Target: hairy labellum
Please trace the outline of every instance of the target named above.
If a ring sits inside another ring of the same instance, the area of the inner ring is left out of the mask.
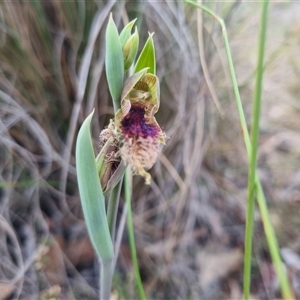
[[[128,114],[125,116],[121,122],[121,128],[123,135],[124,135],[129,138],[134,138],[141,137],[145,138],[150,137],[154,138],[158,136],[159,135],[159,131],[158,127],[153,124],[147,124],[145,118],[145,110],[143,106],[134,104],[131,107]]]

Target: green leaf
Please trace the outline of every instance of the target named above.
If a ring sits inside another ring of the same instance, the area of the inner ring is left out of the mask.
[[[123,85],[124,73],[124,61],[121,43],[120,40],[117,28],[112,18],[111,14],[110,16],[106,31],[106,51],[105,56],[106,74],[109,88],[113,101],[115,111],[120,108],[120,100],[119,100],[121,93]]]
[[[156,64],[155,51],[153,39],[152,37],[154,33],[149,33],[149,37],[146,42],[142,51],[139,57],[135,66],[134,73],[135,73],[143,69],[148,67],[148,73],[154,74],[155,76],[156,72]]]
[[[77,175],[79,190],[84,216],[91,241],[97,253],[102,261],[106,261],[112,258],[114,254],[113,247],[109,231],[105,208],[105,201],[102,189],[100,183],[96,166],[95,158],[90,131],[90,124],[94,111],[84,121],[79,131],[76,144],[76,163]]]
[[[121,46],[124,47],[127,41],[131,35],[131,31],[133,27],[133,26],[137,19],[134,19],[134,20],[127,24],[123,29],[120,34],[120,38]]]

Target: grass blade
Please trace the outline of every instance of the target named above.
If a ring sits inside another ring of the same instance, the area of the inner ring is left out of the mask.
[[[263,74],[263,66],[265,47],[268,6],[268,1],[264,1],[263,4],[261,19],[261,25],[259,37],[259,42],[258,57],[256,77],[255,93],[253,105],[251,135],[251,149],[250,160],[248,170],[248,188],[247,211],[245,235],[245,244],[244,267],[244,285],[243,289],[244,299],[249,299],[250,291],[252,256],[252,246],[253,234],[255,201],[254,197],[256,188],[255,183],[255,179],[257,163],[258,140],[261,102]]]
[[[278,278],[281,291],[284,299],[294,300],[295,298],[291,289],[288,278],[282,263],[279,251],[279,249],[275,233],[273,227],[271,223],[269,214],[264,193],[256,170],[255,175],[255,182],[257,193],[257,199],[261,215],[267,241],[270,252],[272,259]],[[190,0],[185,0],[185,2],[190,4],[204,11],[208,14],[216,19],[220,23],[222,30],[225,48],[234,91],[240,121],[247,152],[250,161],[251,149],[252,147],[248,130],[245,116],[241,100],[234,68],[227,34],[226,27],[222,18],[221,18],[205,6],[196,3]]]

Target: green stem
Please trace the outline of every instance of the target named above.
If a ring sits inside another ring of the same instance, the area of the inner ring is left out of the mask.
[[[110,299],[111,291],[112,279],[114,270],[114,260],[112,259],[108,259],[110,260],[101,261],[100,263],[101,267],[100,282],[100,300],[108,300]]]
[[[107,214],[108,224],[112,240],[113,242],[114,240],[115,232],[116,220],[118,208],[119,201],[121,189],[123,181],[123,176],[118,183],[112,190],[110,194],[108,205],[108,209]]]
[[[127,208],[127,224],[129,239],[132,258],[133,265],[134,269],[139,296],[141,300],[147,299],[144,291],[140,275],[136,249],[135,242],[133,223],[131,204],[131,177],[130,170],[128,167],[125,173],[125,180],[124,184],[125,190],[125,200]]]
[[[251,146],[252,144],[248,173],[248,204],[246,221],[245,238],[244,272],[244,291],[243,289],[244,299],[249,299],[250,292],[251,274],[252,250],[253,231],[254,221],[253,219],[255,206],[254,198],[255,190],[255,179],[257,163],[257,156],[259,132],[259,127],[261,104],[262,85],[263,77],[263,64],[265,48],[266,33],[267,23],[268,1],[264,1],[261,18],[261,25],[259,37],[259,42],[258,57],[256,77],[256,82],[252,116],[251,139]]]
[[[284,299],[294,300],[295,298],[291,289],[287,275],[282,263],[280,256],[279,249],[276,237],[270,219],[265,197],[257,172],[255,172],[255,182],[257,194],[257,199],[261,215],[267,241],[269,249],[279,282],[280,288]],[[248,156],[250,161],[252,149],[250,138],[247,127],[246,121],[240,96],[236,77],[231,54],[227,33],[225,25],[223,20],[206,7],[189,0],[184,1],[196,7],[201,9],[216,19],[221,25],[225,48],[229,67],[238,111],[242,130]]]

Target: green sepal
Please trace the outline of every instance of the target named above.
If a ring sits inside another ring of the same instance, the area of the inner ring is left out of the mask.
[[[79,131],[76,143],[76,163],[77,177],[82,208],[88,231],[91,241],[97,253],[102,261],[105,261],[113,258],[114,253],[113,246],[110,235],[107,220],[105,208],[105,201],[102,189],[100,183],[96,166],[95,158],[90,131],[90,124],[94,111],[84,121]]]
[[[134,72],[135,73],[143,69],[148,67],[148,73],[154,74],[155,76],[156,72],[156,65],[155,50],[154,46],[153,37],[152,37],[154,33],[149,34],[149,36],[135,65]]]
[[[124,47],[127,41],[131,35],[131,31],[133,27],[133,26],[137,19],[134,19],[134,20],[128,23],[123,29],[120,34],[120,35],[119,39],[120,37],[121,46]]]
[[[112,96],[114,107],[116,109],[118,109],[120,105],[120,97],[123,85],[124,75],[124,61],[122,48],[117,28],[113,20],[112,15],[110,15],[106,31],[106,45],[105,60],[106,72],[107,80],[111,96]]]
[[[109,179],[106,185],[105,192],[106,193],[111,191],[119,182],[122,179],[126,169],[126,166],[122,160],[119,165],[112,175]]]
[[[102,180],[106,177],[105,175],[107,172],[107,167],[105,164],[105,158],[106,158],[108,153],[108,149],[109,149],[114,140],[113,136],[112,138],[111,136],[106,142],[99,153],[96,158],[96,166],[99,177],[103,191],[105,188],[105,179],[104,181]]]
[[[107,158],[111,156],[113,150],[114,137],[110,137],[106,142],[99,153],[96,158],[96,165],[97,171],[102,188],[104,194],[111,191],[115,187],[122,177],[124,173],[126,168],[124,164],[121,160],[121,158],[109,159]]]

